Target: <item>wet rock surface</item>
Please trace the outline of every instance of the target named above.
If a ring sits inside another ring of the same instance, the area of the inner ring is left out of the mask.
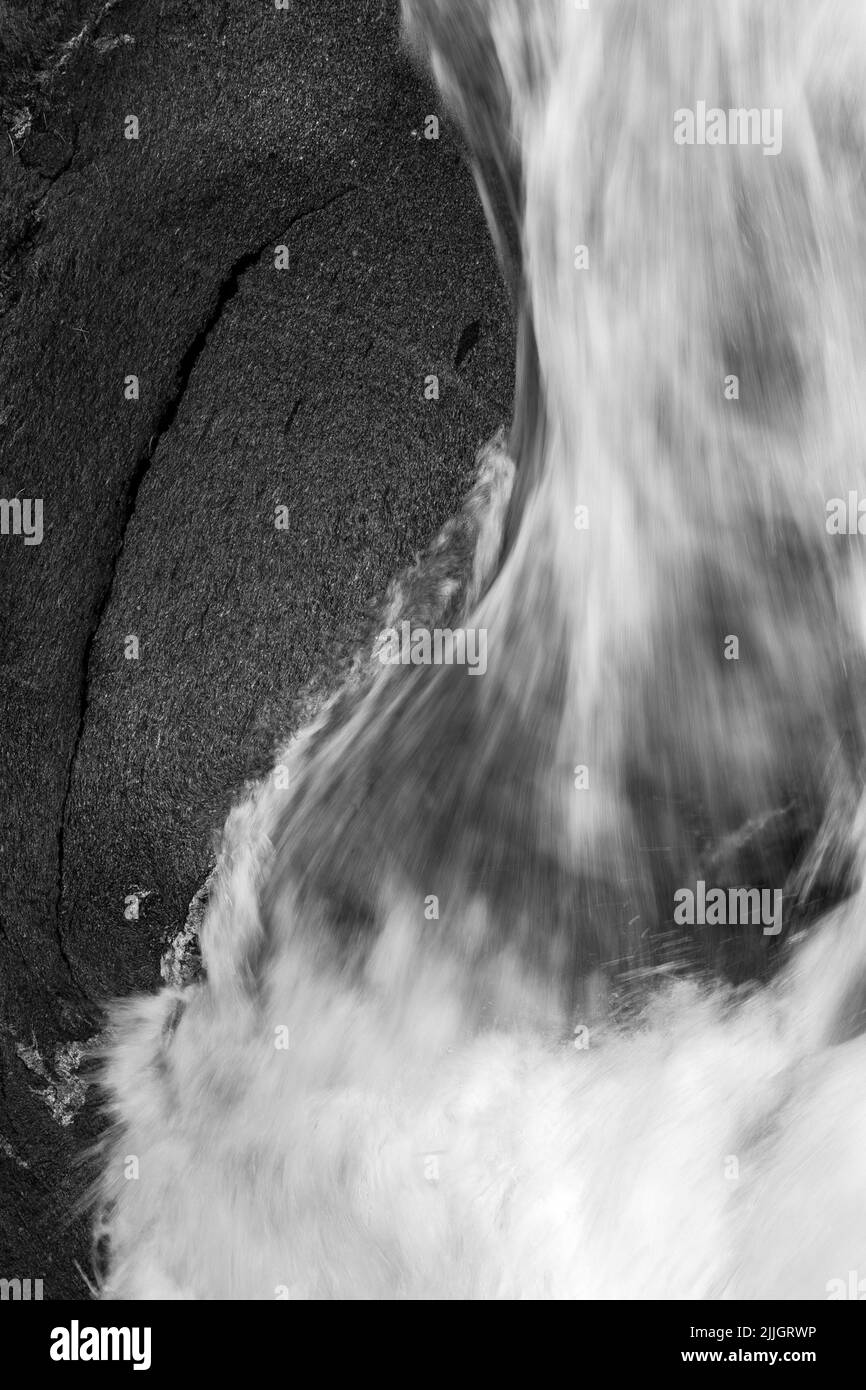
[[[508,305],[457,135],[429,86],[401,52],[393,0],[322,0],[309,4],[91,4],[0,5],[4,55],[0,70],[0,496],[43,501],[42,543],[0,536],[0,701],[4,797],[0,803],[0,1276],[43,1279],[46,1298],[86,1297],[90,1260],[86,1221],[75,1212],[89,1173],[78,1161],[100,1132],[95,1097],[85,1091],[87,1045],[104,1027],[103,1002],[134,990],[154,990],[212,863],[215,836],[239,788],[266,769],[276,740],[292,731],[305,690],[327,688],[385,585],[458,507],[479,445],[509,416],[513,347]],[[423,137],[428,113],[440,117],[439,140]],[[439,377],[439,399],[425,399],[425,379]],[[129,115],[138,117],[138,140],[124,138]]]

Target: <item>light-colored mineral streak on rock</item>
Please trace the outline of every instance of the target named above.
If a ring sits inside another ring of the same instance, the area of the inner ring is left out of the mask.
[[[0,1134],[0,1151],[9,1159],[22,1169],[29,1169],[29,1163],[17,1153],[12,1144],[4,1137]]]
[[[47,1106],[56,1122],[65,1127],[73,1123],[76,1114],[83,1104],[86,1096],[86,1084],[79,1074],[81,1062],[99,1039],[95,1037],[84,1043],[74,1041],[64,1044],[56,1049],[52,1066],[50,1070],[42,1058],[35,1043],[28,1045],[16,1043],[16,1051],[26,1067],[43,1083],[36,1092]]]
[[[161,957],[160,966],[161,978],[167,985],[180,988],[190,983],[200,972],[199,944],[201,928],[215,881],[216,869],[214,865],[203,884],[191,900],[184,925],[172,939]]]

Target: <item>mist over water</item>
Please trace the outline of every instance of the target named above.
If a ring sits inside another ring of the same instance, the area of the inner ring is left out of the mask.
[[[106,1075],[118,1130],[102,1189],[112,1250],[106,1293],[128,1296],[289,1297],[822,1298],[854,1268],[866,1277],[864,1046],[866,915],[861,899],[864,648],[864,542],[827,528],[828,503],[865,487],[864,91],[866,14],[858,3],[591,0],[403,0],[406,41],[434,73],[447,113],[461,125],[518,318],[518,380],[512,428],[480,450],[477,483],[462,512],[390,593],[378,628],[485,632],[485,665],[378,660],[374,635],[344,689],[279,758],[275,775],[233,813],[202,938],[204,979],[123,1008]],[[740,889],[774,904],[772,918],[731,919]],[[678,113],[700,104],[704,142],[678,141]],[[702,893],[702,921],[674,916],[682,892]],[[141,1155],[143,1180],[122,1180],[126,1153]],[[727,117],[750,111],[781,113],[775,124]]]

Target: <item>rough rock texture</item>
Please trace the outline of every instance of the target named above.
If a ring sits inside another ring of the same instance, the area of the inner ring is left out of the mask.
[[[86,1296],[87,1223],[73,1211],[88,1179],[79,1158],[98,1133],[98,1115],[82,1084],[82,1045],[98,1033],[106,997],[159,986],[161,959],[211,865],[214,835],[241,784],[265,769],[276,738],[291,731],[306,689],[327,687],[375,598],[459,505],[478,445],[509,416],[513,346],[509,310],[456,133],[431,90],[399,50],[395,0],[294,0],[286,11],[267,3],[0,3],[0,496],[44,499],[43,543],[0,535],[0,758],[0,1277],[44,1278],[46,1298]],[[440,140],[424,139],[424,117],[439,114]],[[437,374],[441,398],[425,400],[425,377]],[[139,140],[123,138],[127,115],[139,117]],[[140,399],[124,398],[128,376],[139,377]],[[275,269],[275,247],[286,246],[286,269]]]

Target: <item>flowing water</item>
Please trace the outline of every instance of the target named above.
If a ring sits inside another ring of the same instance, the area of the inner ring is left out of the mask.
[[[866,564],[857,522],[858,487],[866,498],[865,12],[859,0],[589,0],[403,0],[405,42],[436,77],[445,118],[460,123],[518,319],[518,373],[513,424],[479,452],[477,483],[463,511],[389,594],[379,627],[338,695],[279,757],[274,775],[232,814],[202,937],[203,978],[121,1007],[105,1074],[115,1126],[104,1156],[103,1219],[111,1247],[103,1291],[112,1297],[826,1298],[866,1275],[866,1042],[866,916],[860,888],[866,829],[862,800]]]

